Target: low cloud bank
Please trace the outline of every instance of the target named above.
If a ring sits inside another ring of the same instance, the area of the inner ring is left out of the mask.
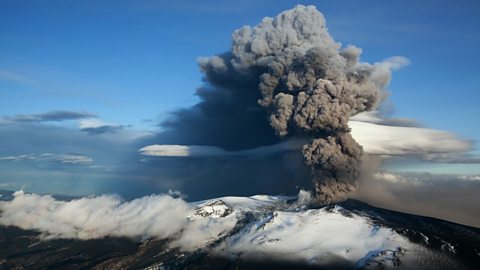
[[[140,240],[151,239],[171,239],[171,247],[179,247],[185,250],[192,250],[206,246],[234,228],[238,217],[235,209],[229,209],[225,206],[218,206],[214,204],[205,206],[209,202],[189,203],[180,198],[174,198],[179,194],[172,192],[167,195],[151,195],[128,201],[123,201],[120,197],[112,195],[104,195],[96,197],[85,197],[68,201],[58,200],[49,195],[28,194],[22,191],[18,191],[13,194],[13,199],[9,201],[0,201],[0,225],[9,226],[15,226],[25,229],[37,230],[41,232],[44,239],[61,238],[79,239],[83,240],[110,237],[127,237]],[[233,199],[232,204],[260,206],[264,205],[272,207],[276,197],[256,198],[258,199],[248,198]],[[221,219],[214,215],[221,215]]]
[[[187,221],[186,217],[194,210],[184,201],[167,195],[146,196],[135,200],[123,202],[119,197],[111,195],[104,195],[97,197],[86,197],[69,201],[59,201],[48,195],[27,194],[22,191],[16,191],[12,201],[0,202],[1,217],[0,224],[17,226],[23,229],[32,229],[42,231],[45,237],[58,238],[66,238],[89,239],[111,236],[125,236],[135,238],[153,237],[166,238],[178,233],[185,225]]]

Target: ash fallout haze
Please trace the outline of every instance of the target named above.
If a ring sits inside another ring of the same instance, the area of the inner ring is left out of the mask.
[[[479,119],[480,81],[474,64],[480,61],[479,4],[474,1],[280,1],[207,1],[200,3],[193,1],[96,1],[72,2],[0,1],[0,240],[0,269],[81,269],[263,269],[267,268],[374,269],[473,269],[480,264],[480,184]]]

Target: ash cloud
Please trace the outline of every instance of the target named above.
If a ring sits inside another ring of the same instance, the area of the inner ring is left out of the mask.
[[[386,96],[384,89],[391,79],[391,71],[409,63],[404,57],[393,57],[381,63],[369,64],[358,61],[363,50],[352,45],[342,48],[328,33],[324,16],[313,6],[298,6],[273,18],[265,18],[255,27],[246,26],[233,32],[231,49],[226,52],[209,58],[201,57],[198,61],[206,83],[196,92],[201,100],[195,107],[174,112],[172,118],[161,124],[166,131],[150,145],[160,141],[165,144],[196,145],[214,146],[229,151],[234,151],[276,144],[290,137],[306,139],[310,141],[303,146],[302,152],[306,166],[310,168],[316,190],[316,198],[321,203],[330,203],[341,199],[356,188],[363,148],[352,138],[348,124],[349,117],[358,113],[375,109]]]
[[[403,212],[434,217],[476,227],[480,227],[480,220],[478,208],[480,201],[478,194],[480,187],[480,175],[435,174],[418,172],[397,172],[379,171],[368,178],[362,179],[358,189],[353,196],[363,201],[383,208],[392,209]]]

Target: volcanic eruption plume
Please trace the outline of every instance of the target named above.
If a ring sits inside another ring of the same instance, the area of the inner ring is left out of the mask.
[[[246,146],[257,147],[271,136],[277,135],[277,140],[295,137],[308,140],[302,150],[305,163],[311,170],[317,198],[320,203],[330,203],[340,199],[355,189],[363,151],[361,146],[352,138],[348,124],[349,117],[362,112],[375,109],[385,96],[384,89],[390,79],[391,63],[381,63],[371,64],[358,62],[362,49],[350,45],[344,48],[333,40],[327,30],[324,16],[313,6],[299,6],[284,12],[273,18],[264,18],[260,24],[254,27],[245,26],[232,34],[232,44],[229,51],[212,57],[199,59],[199,65],[205,77],[205,86],[197,92],[202,101],[193,108],[202,112],[202,119],[189,115],[188,111],[177,112],[180,120],[163,124],[168,127],[178,127],[190,123],[197,126],[203,125],[216,131],[207,135],[200,130],[197,135],[212,138],[223,132],[222,138],[228,138],[229,142],[244,141]],[[227,143],[216,143],[219,147],[236,148]],[[264,127],[270,125],[270,133],[264,133]],[[242,147],[240,142],[236,147]]]

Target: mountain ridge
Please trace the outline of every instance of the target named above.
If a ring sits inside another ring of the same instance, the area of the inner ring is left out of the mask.
[[[419,216],[381,208],[353,199],[327,206],[310,208],[299,204],[295,197],[258,195],[250,197],[224,197],[190,203],[196,208],[188,218],[189,222],[201,225],[193,228],[193,234],[185,232],[183,236],[175,235],[166,239],[135,239],[124,237],[106,237],[86,240],[72,239],[42,239],[42,232],[9,226],[0,226],[0,269],[178,269],[262,269],[274,267],[280,269],[398,269],[475,269],[480,261],[480,229],[430,217]],[[200,239],[201,245],[183,242],[195,241],[195,236],[204,233],[212,236]]]

